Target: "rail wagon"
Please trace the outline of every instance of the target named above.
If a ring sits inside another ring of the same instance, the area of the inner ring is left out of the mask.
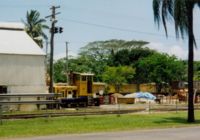
[[[94,74],[88,73],[71,73],[69,77],[70,77],[70,83],[68,84],[58,83],[54,85],[54,89],[55,93],[62,93],[62,97],[59,100],[61,104],[62,107],[79,106],[83,106],[94,105],[98,106],[100,103],[100,97],[102,93],[106,94],[107,95],[111,95],[112,93],[116,93],[116,91],[113,85],[109,85],[105,83],[99,82],[94,82],[93,79]],[[176,81],[172,82],[171,86],[166,88],[166,87],[162,88],[160,92],[159,93],[166,97],[170,97],[170,100],[174,98],[179,100],[180,101],[187,101],[187,97],[188,91],[187,86],[187,82],[181,81]],[[122,84],[120,91],[121,94],[133,93],[138,91],[138,89],[141,91],[145,92],[149,92],[159,96],[157,91],[156,84],[154,83],[145,83],[140,85],[132,84]],[[194,97],[195,102],[199,102],[200,101],[199,97],[200,93],[200,81],[194,81],[194,89],[195,95],[194,93],[195,99]]]
[[[58,99],[62,107],[71,107],[84,106],[93,105],[98,106],[100,103],[101,98],[103,93],[108,95],[113,94],[111,93],[116,93],[115,89],[113,85],[109,85],[105,83],[99,82],[94,82],[93,80],[94,74],[88,73],[78,73],[74,72],[69,75],[69,84],[63,83],[58,83],[54,85],[54,90],[55,94],[60,93],[63,95]],[[124,93],[124,94],[136,92],[138,87],[137,88],[138,85],[134,84],[123,84],[121,88],[120,93]],[[152,93],[156,93],[156,89],[155,84],[151,83],[149,84],[143,84],[139,85],[139,87],[142,91],[147,91]]]

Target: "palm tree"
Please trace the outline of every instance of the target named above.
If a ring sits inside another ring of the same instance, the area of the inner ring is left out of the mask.
[[[30,12],[27,11],[26,17],[26,21],[23,21],[25,25],[25,29],[26,31],[30,36],[41,48],[43,47],[43,43],[42,39],[48,40],[47,39],[48,37],[47,36],[44,32],[43,29],[49,29],[49,27],[43,23],[47,22],[46,21],[45,19],[40,18],[40,14],[39,12],[35,10],[31,10]]]
[[[194,97],[193,90],[193,69],[194,45],[196,45],[193,30],[193,10],[196,4],[200,7],[200,0],[153,0],[154,21],[154,22],[159,25],[162,19],[162,21],[167,37],[167,29],[166,20],[173,20],[175,24],[175,29],[177,38],[179,38],[179,34],[181,34],[182,38],[186,35],[188,36],[188,85],[188,95],[189,93],[188,100],[188,117],[187,121],[189,122],[193,122],[195,121],[194,112],[193,95]]]

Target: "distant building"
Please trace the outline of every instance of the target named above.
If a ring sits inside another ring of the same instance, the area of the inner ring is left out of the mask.
[[[20,23],[0,23],[0,94],[3,93],[44,93],[46,92],[45,75],[45,54],[41,49],[24,30],[24,25]]]

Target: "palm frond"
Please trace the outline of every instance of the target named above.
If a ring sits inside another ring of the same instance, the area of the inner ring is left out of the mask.
[[[154,18],[154,22],[157,23],[157,24],[159,28],[160,20],[160,6],[162,2],[162,0],[153,0],[153,6]]]
[[[153,5],[154,17],[154,21],[157,25],[158,23],[158,28],[159,26],[161,19],[165,30],[166,36],[168,36],[167,29],[166,19],[167,20],[168,20],[172,18],[174,13],[173,13],[174,11],[173,10],[174,0],[153,0]]]
[[[167,36],[168,36],[167,27],[166,20],[169,20],[172,16],[173,18],[173,5],[174,1],[172,0],[163,0],[162,2],[162,6],[161,10],[162,20],[164,27],[166,35]]]
[[[183,39],[185,35],[188,35],[188,19],[188,5],[192,3],[193,9],[196,4],[197,4],[200,9],[200,0],[153,0],[154,21],[158,25],[158,28],[161,21],[161,19],[165,30],[166,36],[168,35],[167,30],[167,21],[173,19],[175,23],[175,27],[176,37],[178,38],[181,36]],[[196,42],[193,34],[194,42],[194,43],[196,47]]]
[[[174,15],[175,29],[177,38],[179,38],[179,32],[181,35],[183,39],[184,37],[185,36],[183,35],[188,34],[188,20],[187,16],[188,18],[187,14],[188,12],[187,8],[187,4],[186,0],[175,0],[174,7]]]
[[[42,46],[42,42],[44,41],[36,39],[36,38],[40,37],[44,37],[42,38],[47,39],[47,34],[46,36],[43,30],[45,29],[49,29],[49,27],[45,24],[46,20],[41,18],[40,17],[40,13],[36,10],[31,10],[29,11],[31,12],[27,11],[26,16],[26,21],[23,21],[23,22],[25,25],[25,29],[26,31],[29,35],[41,48]]]

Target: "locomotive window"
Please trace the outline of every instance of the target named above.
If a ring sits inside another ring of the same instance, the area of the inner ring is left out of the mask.
[[[87,87],[87,91],[88,93],[92,93],[92,76],[88,76]]]
[[[82,81],[86,81],[87,77],[86,79],[86,76],[82,76]]]
[[[5,86],[0,86],[0,94],[2,94],[5,93],[3,94],[7,93],[7,87]]]
[[[78,75],[74,76],[77,78],[75,79],[79,81],[80,80],[80,76]]]
[[[92,76],[88,76],[88,81],[92,81]]]

